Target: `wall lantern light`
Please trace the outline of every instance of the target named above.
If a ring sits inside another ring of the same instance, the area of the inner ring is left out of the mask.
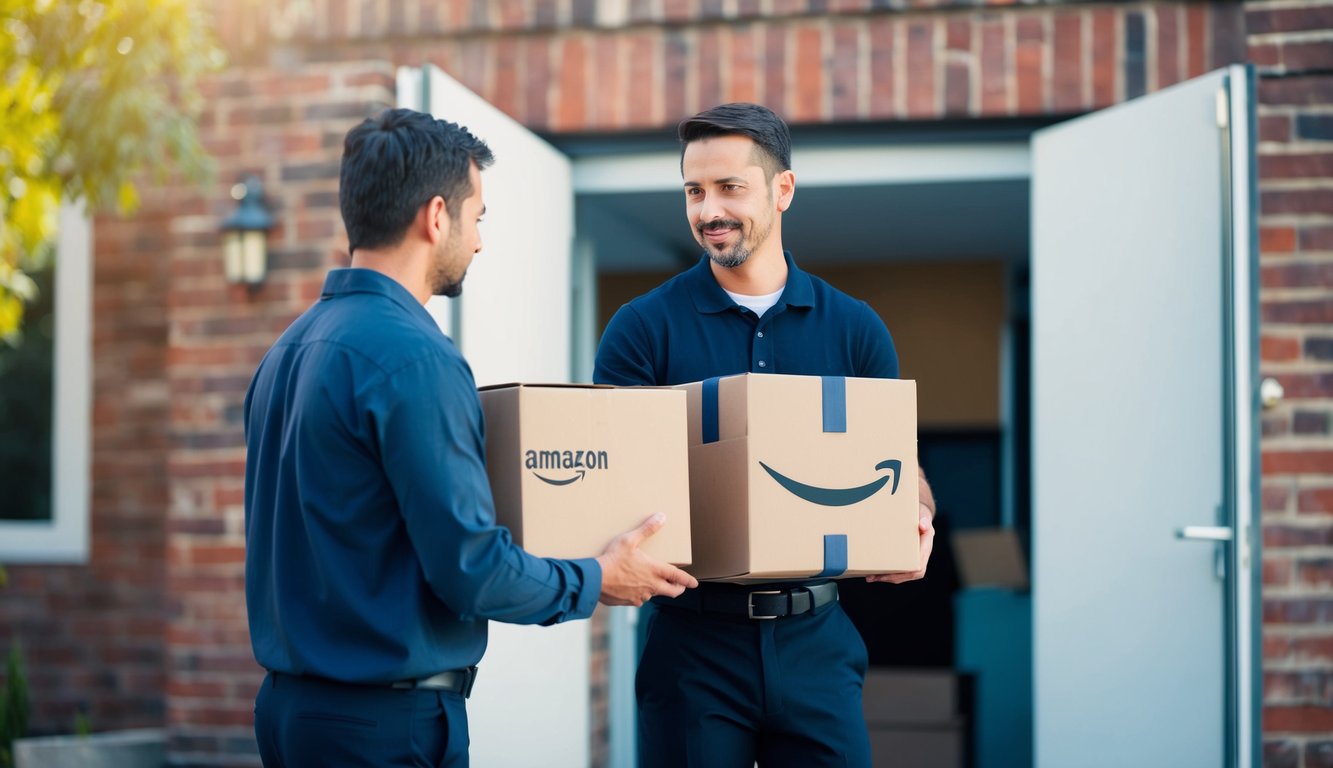
[[[232,187],[231,195],[238,203],[236,210],[222,223],[224,252],[224,272],[229,283],[243,283],[253,288],[264,281],[267,269],[266,239],[268,231],[274,226],[274,221],[265,204],[262,184],[256,176],[250,175]]]

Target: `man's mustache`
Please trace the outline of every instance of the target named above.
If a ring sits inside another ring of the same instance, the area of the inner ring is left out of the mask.
[[[740,229],[742,225],[739,221],[733,220],[715,220],[705,223],[701,223],[695,227],[701,233],[722,231],[732,229]]]

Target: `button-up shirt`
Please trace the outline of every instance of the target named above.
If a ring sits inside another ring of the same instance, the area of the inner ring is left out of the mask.
[[[372,270],[344,269],[330,272],[320,300],[292,324],[263,359],[246,395],[246,595],[254,657],[268,670],[355,682],[380,683],[417,678],[478,663],[486,647],[486,619],[547,625],[591,615],[602,585],[597,561],[533,558],[514,544],[507,529],[497,526],[484,461],[483,417],[470,367],[419,302],[395,280]]]

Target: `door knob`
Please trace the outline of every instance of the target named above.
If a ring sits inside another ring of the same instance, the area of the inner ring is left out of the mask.
[[[1195,540],[1219,542],[1224,541],[1230,541],[1234,538],[1232,528],[1225,526],[1186,526],[1176,531],[1177,538],[1184,540]]]
[[[1280,403],[1284,396],[1284,389],[1280,382],[1270,376],[1263,379],[1260,385],[1259,392],[1261,404],[1264,410],[1270,410]]]

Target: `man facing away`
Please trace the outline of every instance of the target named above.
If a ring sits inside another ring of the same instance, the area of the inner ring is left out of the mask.
[[[763,106],[740,103],[715,107],[680,123],[686,219],[705,253],[697,265],[620,308],[608,325],[597,352],[594,381],[618,385],[673,385],[744,372],[895,378],[900,372],[894,344],[883,322],[869,307],[799,269],[781,242],[782,217],[796,193],[787,125]],[[868,657],[864,643],[837,601],[836,581],[814,580],[742,585],[707,582],[676,597],[657,597],[636,681],[640,720],[640,765],[644,768],[786,766],[870,766],[869,744],[860,701]],[[933,544],[933,499],[923,474],[920,480],[920,568],[915,572],[867,577],[869,581],[903,582],[923,577]],[[751,608],[758,598],[763,613]]]
[[[468,765],[465,701],[486,645],[486,620],[546,625],[589,616],[596,604],[637,605],[655,595],[677,595],[697,582],[687,574],[645,554],[637,547],[663,524],[661,514],[617,538],[600,557],[569,561],[527,555],[497,523],[485,469],[482,414],[470,367],[422,306],[431,295],[458,296],[467,267],[482,245],[478,227],[484,209],[480,172],[494,160],[490,148],[462,127],[411,110],[393,109],[357,125],[345,138],[339,197],[352,255],[351,268],[331,271],[319,301],[294,322],[261,361],[246,397],[246,597],[254,655],[268,672],[256,700],[255,729],[262,759],[268,766]]]

